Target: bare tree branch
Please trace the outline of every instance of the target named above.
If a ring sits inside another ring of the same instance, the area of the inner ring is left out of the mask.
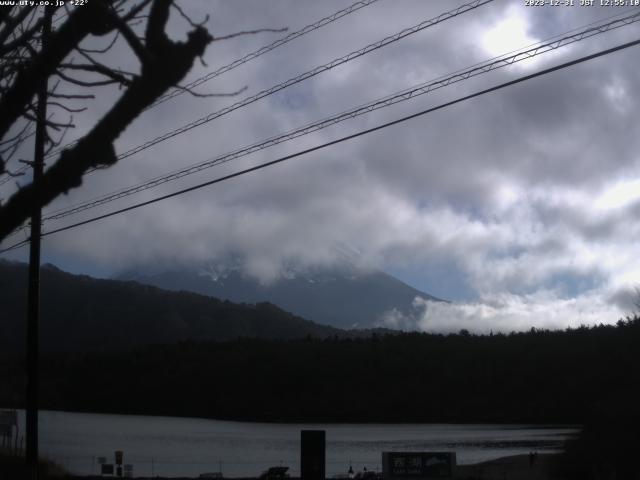
[[[23,46],[32,39],[34,35],[41,27],[44,21],[44,16],[38,22],[11,42],[5,44],[0,47],[0,57],[11,51],[21,46]]]
[[[277,29],[263,28],[265,29],[261,29],[242,31],[236,32],[228,35],[215,37],[214,36],[214,40],[218,41],[219,40],[225,40],[241,36],[250,35],[268,32],[275,33],[280,33],[285,32],[289,29],[285,28]]]
[[[243,92],[247,90],[248,86],[243,86],[243,87],[233,92],[223,93],[201,93],[193,91],[193,89],[189,87],[180,85],[175,85],[174,88],[184,91],[195,97],[203,98],[220,97],[231,97],[236,96]]]
[[[87,109],[87,107],[75,108],[76,109],[67,106],[63,104],[62,103],[49,101],[48,103],[47,101],[47,105],[54,106],[61,108],[70,113],[77,113],[88,110]]]
[[[118,81],[113,79],[100,81],[85,81],[74,78],[64,73],[60,70],[56,70],[55,74],[66,81],[75,85],[86,87],[90,87],[103,86],[118,83]]]
[[[126,22],[127,22],[132,19],[136,18],[137,15],[147,6],[148,6],[151,1],[152,0],[144,0],[137,5],[131,8],[129,12],[126,14],[122,16],[122,20]]]
[[[9,138],[2,141],[0,141],[0,145],[5,145],[3,144],[9,143],[13,141],[18,140],[22,137],[23,133],[28,130],[31,126],[31,124],[27,123],[19,130],[17,134]]]
[[[35,205],[44,206],[56,197],[81,184],[83,176],[88,170],[114,164],[118,160],[112,144],[131,123],[166,91],[180,82],[192,67],[195,60],[203,55],[206,47],[213,39],[206,29],[198,26],[189,32],[185,42],[175,42],[169,39],[165,32],[172,0],[155,0],[142,3],[151,5],[146,31],[144,45],[133,42],[127,37],[127,42],[141,62],[141,74],[130,79],[120,72],[130,82],[122,95],[112,107],[87,134],[71,147],[62,151],[58,159],[47,169],[38,185],[29,184],[19,189],[0,209],[0,241],[25,221]],[[57,75],[69,82],[70,77],[63,72],[62,62],[80,43],[90,33],[103,35],[111,28],[115,28],[125,36],[134,33],[108,4],[106,0],[93,0],[91,8],[82,8],[74,10],[61,29],[51,36],[47,50],[38,52],[26,70],[33,75]],[[0,109],[10,107],[10,115],[0,121],[0,139],[20,115],[29,116],[30,103],[36,82],[33,78],[27,85],[19,86],[13,83],[0,100]],[[79,98],[79,96],[56,93],[54,98]],[[59,128],[68,125],[49,120],[48,124]],[[113,73],[95,72],[108,76],[113,83]],[[73,79],[75,83],[97,84]],[[25,76],[21,71],[15,81]],[[11,103],[7,98],[18,98]],[[65,64],[71,71],[75,68]]]
[[[55,122],[49,119],[48,118],[45,122],[46,126],[51,128],[55,130],[59,130],[62,128],[66,128],[75,127],[75,125],[68,123],[63,123]],[[36,119],[34,115],[27,113],[26,112],[23,116],[28,119],[34,122],[36,121]]]
[[[0,31],[0,44],[4,44],[4,43],[21,23],[25,20],[30,13],[30,9],[26,8],[20,10],[18,14],[14,17],[8,16],[6,18],[4,27]]]
[[[49,77],[63,60],[91,31],[94,25],[103,15],[106,0],[94,0],[81,8],[75,9],[61,28],[51,34],[46,48],[39,52],[28,67],[19,72],[11,87],[0,99],[0,110],[3,114],[0,118],[0,138],[3,138],[10,127],[22,113],[23,107],[34,96],[39,79]]]
[[[115,26],[118,30],[123,36],[128,43],[131,48],[138,57],[142,63],[148,61],[148,54],[147,50],[136,34],[133,31],[128,24],[114,14],[113,13]]]
[[[131,83],[131,79],[127,78],[125,75],[135,76],[135,74],[128,72],[121,72],[96,62],[95,64],[61,64],[61,69],[79,70],[101,74],[108,77],[113,81],[120,83],[124,85],[128,85]]]
[[[171,4],[179,13],[191,26],[195,28],[204,26],[209,20],[209,15],[207,14],[205,18],[202,22],[198,23],[195,23],[189,16],[185,14],[181,7],[175,3]]]
[[[100,54],[105,53],[111,49],[114,46],[120,35],[120,31],[116,31],[112,40],[102,49],[90,49],[77,47],[76,50],[88,53]]]
[[[90,94],[69,94],[53,93],[49,93],[49,97],[53,98],[72,99],[94,99],[96,95]]]

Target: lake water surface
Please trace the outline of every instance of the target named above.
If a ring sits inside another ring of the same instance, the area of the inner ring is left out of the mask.
[[[134,476],[197,476],[201,473],[222,471],[225,477],[256,476],[269,466],[288,465],[292,475],[299,475],[300,443],[300,429],[326,429],[327,451],[327,477],[346,473],[351,463],[356,471],[364,469],[380,470],[381,451],[456,451],[458,464],[471,463],[520,453],[561,451],[563,441],[578,430],[573,427],[556,426],[500,425],[401,424],[276,424],[223,421],[189,418],[96,414],[42,411],[40,415],[40,454],[59,462],[74,474],[98,474],[100,457],[105,457],[108,463],[113,463],[114,450],[124,450],[124,463],[133,465]],[[24,432],[24,412],[20,412],[21,431]]]

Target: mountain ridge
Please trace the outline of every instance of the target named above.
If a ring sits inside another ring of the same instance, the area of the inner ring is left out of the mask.
[[[414,299],[418,297],[433,301],[445,301],[417,289],[380,270],[365,270],[349,265],[340,267],[303,269],[289,268],[278,278],[269,283],[262,283],[244,272],[241,264],[210,263],[200,267],[173,267],[165,269],[157,268],[147,271],[143,268],[122,273],[115,278],[122,280],[131,280],[173,291],[189,291],[234,302],[254,303],[266,301],[314,322],[343,329],[388,327],[384,321],[385,315],[393,311],[408,315],[412,313]]]
[[[191,340],[225,341],[239,338],[292,339],[309,337],[323,338],[367,335],[371,332],[347,332],[333,327],[321,325],[292,314],[266,302],[251,304],[238,304],[188,292],[173,292],[135,282],[101,279],[64,272],[54,265],[44,264],[41,270],[41,347],[43,351],[98,351],[121,350],[148,345],[176,343]],[[0,260],[0,300],[4,311],[0,319],[0,350],[21,351],[24,347],[26,335],[26,306],[27,264]]]

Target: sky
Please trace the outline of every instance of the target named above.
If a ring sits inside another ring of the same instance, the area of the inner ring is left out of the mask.
[[[640,125],[636,117],[640,96],[639,47],[635,47],[521,83],[250,174],[77,229],[44,238],[43,259],[70,271],[107,277],[138,265],[193,264],[240,253],[245,259],[246,273],[268,283],[278,278],[292,262],[302,266],[336,265],[346,250],[363,267],[385,270],[418,289],[452,303],[435,303],[416,297],[410,317],[390,311],[383,324],[429,331],[505,331],[612,323],[634,311],[640,276]],[[496,0],[302,82],[87,176],[82,186],[45,208],[45,214],[203,161],[502,55],[640,8],[588,6],[527,6],[524,0]],[[461,1],[380,0],[197,87],[200,93],[228,93],[247,88],[235,97],[194,97],[185,93],[145,112],[115,143],[120,153],[233,103],[465,3]],[[44,225],[45,231],[174,191],[345,136],[639,37],[639,22],[455,84],[109,204]],[[349,0],[303,1],[270,0],[200,1],[181,2],[194,21],[204,20],[213,37],[259,28],[287,28],[290,33],[352,4]],[[287,34],[261,33],[214,41],[183,83],[196,79]],[[103,88],[75,120],[69,140],[84,134],[121,93],[115,88]],[[138,63],[125,45],[119,44],[105,58],[113,65],[135,69]],[[191,27],[174,10],[169,27],[172,38],[183,39]],[[3,256],[24,261],[28,252],[22,249]],[[5,198],[16,186],[7,183],[0,193]],[[92,46],[105,41],[89,39]]]

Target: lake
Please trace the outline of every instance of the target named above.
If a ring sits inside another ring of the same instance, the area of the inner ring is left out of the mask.
[[[40,415],[40,454],[61,464],[74,474],[99,474],[101,456],[109,463],[114,463],[114,450],[124,450],[124,464],[132,464],[134,476],[197,476],[201,473],[222,471],[225,477],[256,476],[270,466],[287,465],[292,475],[299,475],[300,429],[326,429],[327,451],[327,477],[346,473],[351,463],[354,470],[381,470],[381,451],[456,451],[459,464],[470,463],[534,451],[544,453],[561,451],[563,441],[577,431],[576,427],[563,426],[427,424],[276,424],[224,421],[190,418],[119,415],[42,411]],[[24,411],[19,413],[20,431],[24,433]]]

